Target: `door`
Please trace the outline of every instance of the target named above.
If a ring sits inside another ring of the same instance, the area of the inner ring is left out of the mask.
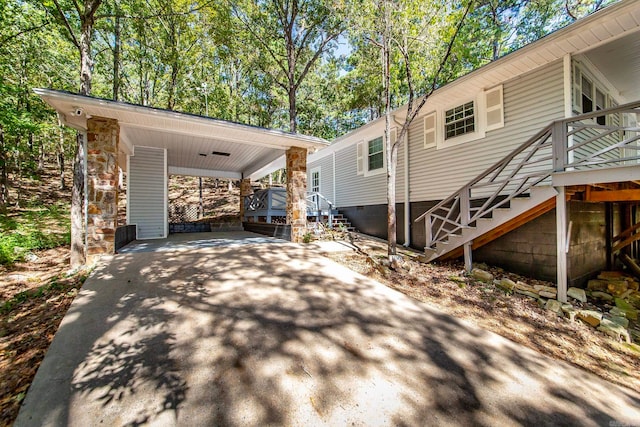
[[[321,167],[317,167],[311,170],[311,180],[310,184],[311,200],[314,203],[316,211],[319,211],[321,206],[319,205],[321,204],[320,199],[318,195],[320,192]]]

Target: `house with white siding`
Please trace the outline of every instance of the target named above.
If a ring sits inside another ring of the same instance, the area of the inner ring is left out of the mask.
[[[400,144],[397,167],[398,242],[425,251],[428,260],[440,260],[465,255],[468,263],[473,259],[503,266],[539,278],[580,283],[612,262],[617,234],[638,223],[637,207],[640,200],[640,173],[637,126],[640,95],[640,1],[629,0],[614,4],[474,71],[435,91],[410,127],[407,137]],[[384,117],[336,139],[330,146],[308,156],[308,189],[322,194],[361,232],[386,239],[386,161],[384,153]],[[403,107],[393,113],[397,124],[405,117]],[[621,249],[637,255],[637,242]],[[397,136],[397,127],[391,131],[391,139]]]

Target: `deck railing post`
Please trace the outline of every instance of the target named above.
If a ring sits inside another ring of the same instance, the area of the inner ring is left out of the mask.
[[[329,211],[328,214],[328,228],[331,229],[333,228],[333,206],[331,202],[328,202]]]
[[[273,194],[272,187],[267,190],[267,214],[266,219],[267,223],[271,223],[272,219],[273,196]]]
[[[432,244],[433,237],[432,232],[432,221],[431,214],[425,216],[425,248],[431,248]]]
[[[460,217],[461,221],[462,231],[468,227],[470,219],[470,187],[466,186],[462,191],[460,197]],[[472,270],[472,259],[471,242],[465,242],[464,245],[464,252],[465,268],[468,273]]]
[[[562,172],[566,169],[568,144],[567,131],[567,125],[565,122],[558,120],[553,123],[552,130],[552,136],[553,168],[555,172]]]

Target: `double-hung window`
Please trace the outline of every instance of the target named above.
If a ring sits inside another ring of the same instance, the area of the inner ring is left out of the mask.
[[[584,114],[603,110],[609,106],[614,104],[614,100],[608,95],[606,89],[598,82],[589,75],[583,71],[583,68],[577,64],[574,64],[573,81],[574,91],[573,100],[574,112],[577,114]],[[607,117],[603,115],[595,118],[596,123],[603,125],[607,125]],[[614,116],[610,116],[610,120],[614,120]]]
[[[368,141],[368,171],[371,171],[383,168],[384,164],[384,151],[383,138],[379,137],[372,140]]]

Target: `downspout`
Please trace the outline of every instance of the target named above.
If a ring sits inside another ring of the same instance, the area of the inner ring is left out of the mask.
[[[332,197],[333,205],[334,209],[337,209],[337,205],[336,184],[336,154],[334,150],[332,153],[332,193],[333,191]]]
[[[405,146],[404,155],[404,201],[405,205],[404,210],[404,220],[405,228],[404,226],[405,241],[403,245],[405,247],[409,247],[411,242],[411,235],[410,202],[409,197],[410,191],[409,187],[410,183],[409,174],[409,148],[408,131],[404,136],[404,142]]]

